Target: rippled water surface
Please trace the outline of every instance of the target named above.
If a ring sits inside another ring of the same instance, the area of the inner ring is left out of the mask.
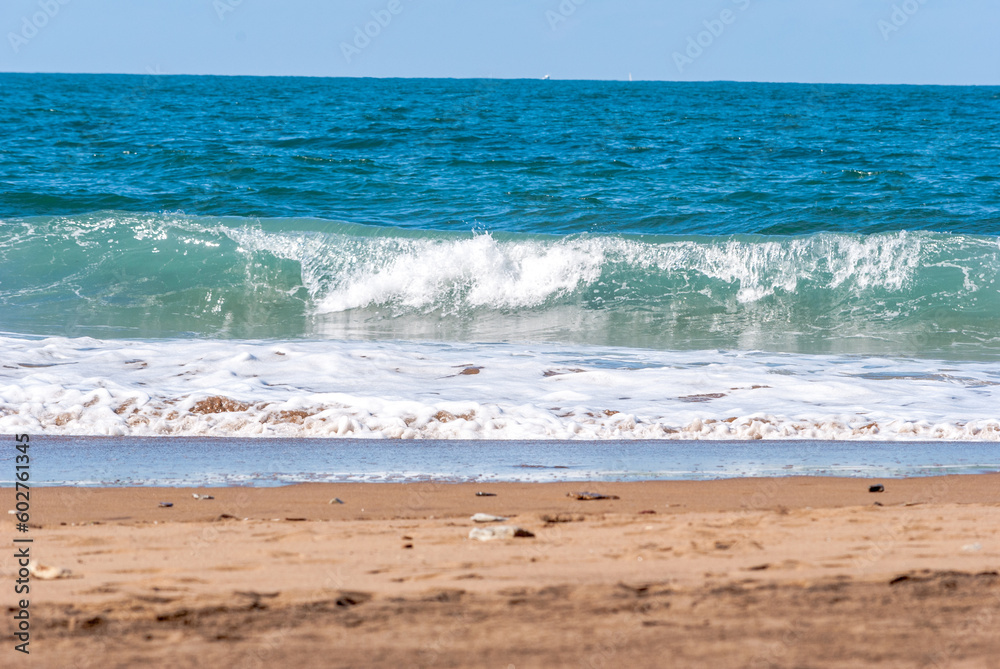
[[[1,74],[0,84],[0,241],[0,429],[51,429],[62,434],[252,434],[459,437],[767,437],[996,439],[999,433],[995,365],[1000,352],[1000,88],[701,83],[410,80]],[[247,407],[215,418],[195,410],[212,394],[236,398]],[[506,363],[513,355],[534,361],[525,367]]]

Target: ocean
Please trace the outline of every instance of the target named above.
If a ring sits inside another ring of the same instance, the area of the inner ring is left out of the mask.
[[[0,313],[0,433],[75,436],[513,440],[842,440],[908,442],[1000,441],[1000,88],[714,83],[366,79],[0,74]]]

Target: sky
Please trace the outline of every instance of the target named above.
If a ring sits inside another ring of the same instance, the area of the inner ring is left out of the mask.
[[[995,0],[142,0],[3,0],[0,10],[0,72],[56,72],[385,77],[526,78],[706,81],[717,80],[831,83],[956,84],[1000,85],[1000,3]]]

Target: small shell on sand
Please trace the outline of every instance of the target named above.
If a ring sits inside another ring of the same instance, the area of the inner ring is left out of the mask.
[[[470,517],[472,521],[478,523],[500,522],[508,520],[507,517],[498,516],[489,514],[481,513],[477,513]]]
[[[64,568],[42,565],[36,562],[30,562],[28,566],[29,574],[34,578],[41,580],[51,580],[69,578],[73,577],[72,571]]]
[[[516,537],[535,537],[533,533],[516,526],[502,526],[476,528],[472,529],[469,534],[469,539],[476,539],[482,541],[488,541],[502,539],[508,539]]]

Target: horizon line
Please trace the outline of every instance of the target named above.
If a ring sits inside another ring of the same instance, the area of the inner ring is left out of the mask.
[[[767,80],[706,79],[702,80],[603,78],[565,79],[554,79],[547,75],[543,77],[435,77],[401,76],[361,76],[337,75],[273,74],[174,73],[148,72],[144,73],[126,72],[60,72],[38,71],[8,71],[0,70],[0,75],[45,75],[70,76],[201,77],[264,78],[354,79],[361,80],[401,80],[480,81],[484,80],[503,81],[576,82],[658,83],[681,84],[716,83],[809,85],[818,86],[901,86],[924,87],[1000,87],[1000,83],[956,83],[844,82],[840,81],[834,82]]]

